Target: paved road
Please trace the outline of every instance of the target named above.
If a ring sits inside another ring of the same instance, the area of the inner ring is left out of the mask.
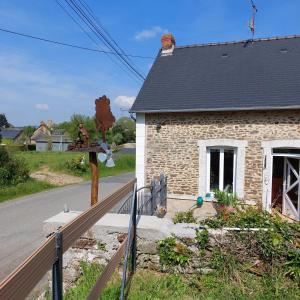
[[[67,204],[70,210],[82,211],[88,208],[90,204],[90,182],[85,182],[75,185],[67,186],[5,202],[0,205],[0,282],[7,275],[35,250],[45,238],[42,231],[43,221],[63,210],[65,204]],[[115,190],[134,177],[134,173],[128,173],[118,176],[101,178],[100,183],[100,199],[105,196],[114,192]]]

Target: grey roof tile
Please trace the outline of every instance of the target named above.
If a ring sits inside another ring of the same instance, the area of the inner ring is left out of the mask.
[[[171,56],[163,56],[158,55],[130,111],[136,112],[185,111],[232,110],[288,108],[300,107],[300,36],[273,39],[256,40],[252,43],[244,41],[231,43],[225,43],[176,47]]]

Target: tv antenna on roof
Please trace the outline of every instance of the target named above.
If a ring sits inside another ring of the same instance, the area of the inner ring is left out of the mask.
[[[248,25],[252,34],[252,40],[254,39],[255,31],[255,16],[258,11],[256,6],[253,0],[250,0],[252,8],[252,16],[250,20],[249,19],[249,23]]]

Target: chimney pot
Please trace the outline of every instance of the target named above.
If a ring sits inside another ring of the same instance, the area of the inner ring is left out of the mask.
[[[175,39],[173,35],[171,34],[163,34],[161,38],[162,50],[162,55],[172,55],[173,49],[174,51],[175,43]]]

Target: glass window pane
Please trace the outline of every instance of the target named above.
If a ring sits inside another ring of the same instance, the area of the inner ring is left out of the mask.
[[[210,190],[212,191],[215,189],[219,189],[219,170],[220,154],[220,150],[218,149],[210,149]]]
[[[224,190],[225,190],[229,192],[234,192],[233,189],[233,176],[234,158],[234,150],[224,149],[224,172],[223,176],[224,184]]]

